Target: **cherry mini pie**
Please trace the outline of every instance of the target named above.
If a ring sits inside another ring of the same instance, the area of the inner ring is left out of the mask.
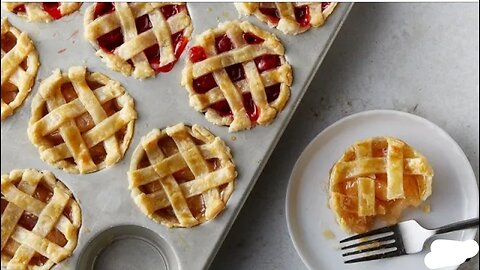
[[[136,79],[142,79],[154,76],[161,72],[168,72],[172,69],[188,43],[192,30],[192,26],[187,7],[184,3],[128,3],[118,2],[116,3],[96,3],[87,8],[85,15],[85,37],[97,50],[97,55],[101,57],[108,67],[127,76],[133,75]]]
[[[45,270],[49,269],[71,255],[77,245],[78,234],[82,221],[80,207],[69,189],[50,172],[31,169],[22,170],[16,169],[1,177],[1,263],[2,269],[30,269]]]
[[[31,90],[36,78],[39,65],[38,55],[34,46],[27,33],[20,31],[9,23],[6,17],[1,20],[1,119],[3,120],[12,115],[15,109],[22,105],[25,99]]]
[[[49,22],[53,20],[57,20],[72,13],[76,11],[81,7],[81,3],[77,3],[71,2],[72,3],[49,2],[11,2],[9,3],[2,3],[3,8],[13,13],[30,21],[39,22]]]
[[[83,67],[71,67],[66,74],[56,69],[52,75],[43,81],[32,101],[32,112],[29,124],[28,133],[30,141],[38,148],[41,159],[52,165],[71,173],[90,173],[111,166],[119,161],[123,156],[130,143],[133,134],[134,124],[137,116],[134,106],[134,101],[120,84],[97,72],[90,73]]]
[[[262,21],[267,23],[269,26],[278,28],[282,33],[295,35],[306,31],[312,27],[317,27],[322,26],[327,18],[333,11],[337,4],[333,2],[301,3],[288,2],[276,3],[253,3],[246,2],[242,3],[235,3],[235,5],[240,14],[245,15],[254,15]]]
[[[198,36],[194,45],[190,48],[188,58],[182,76],[182,84],[189,91],[190,104],[195,110],[205,113],[206,118],[214,124],[229,126],[229,131],[237,131],[251,128],[257,124],[264,125],[270,124],[274,119],[279,111],[283,109],[290,96],[290,88],[292,81],[292,69],[285,59],[284,54],[284,49],[277,37],[247,22],[231,21],[220,24],[217,28],[208,30]]]

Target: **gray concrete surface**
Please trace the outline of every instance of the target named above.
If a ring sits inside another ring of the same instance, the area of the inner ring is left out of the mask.
[[[285,217],[285,195],[290,172],[298,156],[310,140],[326,127],[345,116],[361,111],[373,109],[393,109],[410,112],[427,118],[446,130],[461,146],[470,160],[478,180],[479,170],[479,4],[450,4],[388,3],[384,4],[356,4],[344,25],[287,129],[214,261],[210,269],[306,269],[296,252],[288,234]],[[478,254],[474,259],[460,267],[461,270],[479,270]]]

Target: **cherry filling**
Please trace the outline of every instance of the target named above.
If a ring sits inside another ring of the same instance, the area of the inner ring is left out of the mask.
[[[95,19],[106,14],[112,13],[115,9],[114,3],[108,2],[100,2],[96,4],[94,14],[94,19]]]
[[[222,35],[224,36],[216,37],[215,40],[216,49],[218,54],[228,51],[229,51],[235,48],[234,44],[232,43],[230,39],[227,35]]]
[[[43,8],[52,18],[57,19],[61,18],[62,16],[62,15],[59,9],[60,5],[60,3],[58,2],[44,2],[43,4]]]
[[[323,11],[332,3],[330,2],[322,2],[321,5],[322,11]]]
[[[193,89],[196,93],[203,94],[218,86],[211,72],[193,80]],[[263,55],[253,59],[260,74],[261,72],[272,69],[281,65],[280,57],[277,55]],[[252,122],[257,122],[260,112],[254,101],[250,92],[246,92],[242,94],[242,102],[247,114]],[[236,82],[246,78],[245,72],[242,64],[241,63],[225,67],[225,70],[232,82]],[[234,49],[235,47],[228,36],[224,35],[215,38],[215,44],[217,53],[222,53]],[[226,100],[221,100],[210,105],[210,108],[214,110],[222,117],[229,117],[233,115],[231,108]],[[194,63],[207,59],[206,51],[200,46],[193,46],[189,52],[189,58]],[[276,84],[265,88],[267,99],[268,102],[272,102],[278,98],[280,91],[280,84]],[[258,44],[264,41],[263,39],[250,32],[243,33],[243,38],[247,44]]]
[[[250,32],[246,32],[243,34],[243,38],[247,43],[248,44],[252,45],[253,44],[258,44],[263,42],[264,40],[261,38],[257,36]]]
[[[269,20],[276,24],[277,23],[279,22],[280,18],[278,11],[276,8],[260,7],[259,9],[261,13],[262,13],[269,18]]]
[[[205,50],[200,46],[193,46],[195,47],[191,47],[189,51],[189,59],[194,63],[199,62],[206,59],[207,57]]]
[[[263,55],[254,59],[255,65],[256,63],[257,68],[260,73],[267,70],[272,69],[281,65],[280,59],[278,55]]]
[[[105,52],[113,53],[115,49],[124,43],[124,38],[120,27],[102,36],[97,39],[99,45]],[[170,71],[174,66],[177,61],[176,60],[160,67],[160,49],[158,44],[156,44],[144,50],[144,52],[151,67],[157,73]],[[183,30],[182,31],[172,34],[171,38],[173,42],[174,52],[176,59],[178,59],[186,47],[188,40],[183,34]],[[147,31],[153,27],[148,15],[146,14],[137,18],[135,21],[137,32],[139,34]],[[186,9],[186,6],[182,5],[167,5],[160,8],[160,10],[166,19]],[[115,7],[113,3],[98,3],[95,10],[94,19],[114,11]]]
[[[26,12],[26,8],[24,4],[20,4],[22,5],[19,5],[13,9],[13,13],[17,14],[20,13],[24,13]]]
[[[309,7],[306,5],[302,6],[299,6],[294,8],[295,17],[297,22],[298,22],[301,27],[305,27],[309,25],[310,24],[310,20]]]

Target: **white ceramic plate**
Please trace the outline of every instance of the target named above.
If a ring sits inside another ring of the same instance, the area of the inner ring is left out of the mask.
[[[468,160],[458,144],[444,131],[434,124],[420,117],[403,112],[379,110],[364,112],[347,117],[337,122],[323,131],[308,145],[299,158],[293,170],[287,191],[286,204],[286,215],[289,232],[295,248],[305,264],[311,269],[366,269],[371,270],[382,269],[428,269],[424,264],[423,260],[429,249],[422,253],[375,261],[344,265],[338,241],[348,236],[338,226],[331,210],[327,207],[329,170],[348,146],[357,140],[375,136],[387,135],[397,137],[405,141],[425,155],[429,160],[434,170],[433,189],[432,194],[427,201],[431,206],[431,212],[427,214],[419,209],[407,211],[402,220],[415,219],[427,227],[435,227],[478,216],[479,206],[478,188],[475,176]],[[443,235],[441,238],[461,240],[474,239],[475,229]],[[332,231],[336,237],[328,240],[322,233],[328,230]]]

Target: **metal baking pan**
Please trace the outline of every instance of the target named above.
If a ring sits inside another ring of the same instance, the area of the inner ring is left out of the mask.
[[[84,3],[80,11],[50,24],[28,23],[12,14],[2,11],[2,16],[7,16],[14,26],[29,33],[39,53],[41,65],[34,88],[22,107],[1,125],[1,173],[5,174],[16,168],[33,168],[51,171],[71,189],[81,206],[83,219],[77,248],[71,257],[58,265],[57,269],[203,269],[208,267],[243,205],[274,148],[277,143],[353,4],[349,3],[339,4],[324,26],[297,36],[287,36],[252,17],[240,19],[248,20],[262,28],[275,33],[285,46],[287,59],[293,68],[294,76],[290,99],[285,108],[271,125],[237,133],[229,133],[228,128],[212,125],[202,115],[189,106],[187,91],[179,84],[186,52],[171,72],[159,74],[156,78],[140,81],[110,70],[95,54],[94,48],[83,38],[83,17],[85,9],[91,3]],[[73,175],[55,168],[41,161],[37,150],[29,141],[26,133],[30,116],[30,104],[41,80],[51,75],[53,70],[59,68],[65,71],[74,65],[85,65],[91,71],[101,72],[121,83],[134,99],[139,118],[136,123],[134,137],[123,160],[110,168],[86,175]],[[149,219],[138,209],[130,195],[127,173],[133,149],[138,145],[140,138],[154,128],[163,128],[180,122],[203,125],[225,141],[231,148],[239,175],[236,181],[235,189],[224,211],[215,219],[202,225],[188,229],[168,228]],[[188,7],[193,21],[193,37],[207,29],[214,27],[220,22],[240,18],[233,3],[189,3]]]

